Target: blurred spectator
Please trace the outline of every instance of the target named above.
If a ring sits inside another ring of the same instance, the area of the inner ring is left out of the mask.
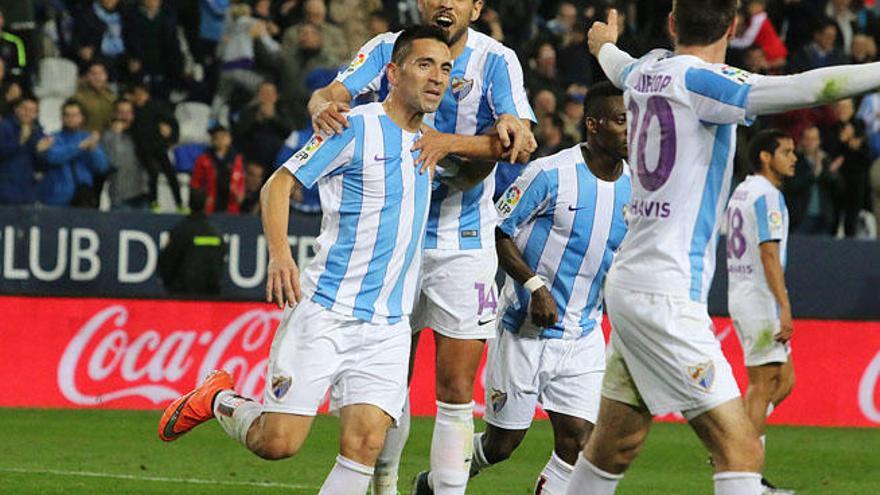
[[[785,181],[783,190],[790,214],[790,228],[792,232],[813,235],[833,235],[834,201],[842,192],[843,184],[839,171],[843,163],[843,157],[832,160],[822,148],[819,129],[813,126],[803,130],[798,149],[798,159],[793,177]]]
[[[871,191],[870,196],[870,202],[871,212],[873,213],[877,230],[880,231],[880,157],[873,164],[870,171],[870,183],[869,187]]]
[[[813,69],[846,63],[845,54],[835,46],[838,29],[834,21],[826,18],[818,23],[813,32],[813,41],[791,56],[789,63],[789,71],[795,73]]]
[[[552,115],[546,115],[540,119],[540,136],[538,136],[539,146],[533,157],[534,158],[539,158],[551,155],[573,145],[574,142],[564,134],[563,129],[564,124],[561,118],[554,114]]]
[[[559,41],[564,44],[568,41],[567,38],[575,29],[578,18],[578,14],[577,7],[572,3],[564,1],[559,3],[555,17],[546,23],[545,28],[551,33],[556,36]]]
[[[880,27],[874,14],[863,7],[855,10],[853,0],[829,0],[826,5],[825,14],[837,24],[838,32],[835,43],[838,48],[849,54],[853,43],[854,36],[859,33],[869,33],[875,37],[880,35]]]
[[[575,30],[569,38],[571,42],[558,50],[556,54],[556,65],[560,84],[566,86],[573,84],[589,85],[595,82],[596,74],[600,74],[603,79],[604,74],[595,59],[589,53],[586,47],[586,30]]]
[[[245,189],[244,198],[241,203],[241,215],[259,215],[260,211],[260,191],[263,184],[266,170],[264,166],[256,162],[249,162],[245,168]]]
[[[773,23],[777,28],[786,45],[789,54],[793,54],[811,42],[813,30],[820,16],[817,8],[809,0],[786,0],[782,2],[777,1],[768,3],[768,10]]]
[[[334,0],[329,3],[329,16],[342,30],[347,43],[347,54],[353,54],[367,41],[374,36],[370,28],[372,14],[382,9],[382,0]]]
[[[480,18],[473,25],[475,29],[486,34],[497,41],[503,43],[505,38],[505,34],[503,30],[501,19],[497,11],[490,7],[486,6],[482,9]]]
[[[282,44],[286,46],[295,46],[300,38],[299,32],[306,24],[310,24],[318,28],[321,38],[321,44],[325,47],[333,65],[337,66],[349,61],[351,52],[343,30],[327,22],[327,11],[324,0],[304,0],[304,17],[303,21],[287,29],[283,35]]]
[[[12,110],[12,104],[17,100],[23,96],[23,91],[21,85],[7,76],[5,68],[5,61],[0,57],[0,117],[8,115]]]
[[[324,46],[318,28],[309,24],[299,27],[297,43],[289,43],[289,38],[285,37],[285,42],[279,54],[275,57],[272,65],[279,68],[279,85],[282,89],[280,99],[285,115],[289,116],[292,123],[299,127],[307,125],[308,116],[306,106],[313,89],[308,87],[307,75],[316,69],[335,67],[332,56]]]
[[[111,174],[108,179],[109,185],[108,190],[112,208],[141,210],[149,207],[149,177],[145,169],[138,160],[132,129],[135,114],[133,102],[122,99],[116,101],[114,105],[114,115],[109,127],[102,136],[101,146],[107,156],[111,169]]]
[[[232,137],[228,129],[222,126],[217,126],[211,129],[211,147],[197,158],[192,176],[191,187],[203,191],[206,196],[205,212],[209,214],[214,213],[228,213],[235,214],[239,213],[245,192],[245,180],[243,162],[243,156],[232,149]]]
[[[85,118],[85,129],[89,131],[100,132],[107,128],[112,118],[114,103],[116,99],[116,95],[108,85],[108,75],[104,65],[99,62],[91,62],[81,82],[78,90],[73,97],[82,107]]]
[[[868,199],[869,169],[871,164],[863,122],[855,118],[855,108],[853,99],[845,99],[834,105],[839,121],[826,130],[827,151],[834,159],[843,158],[843,163],[839,171],[844,183],[843,194],[837,197],[834,226],[836,226],[842,217],[844,225],[844,232],[847,237],[854,237],[857,231],[860,210],[867,207]]]
[[[183,57],[177,35],[177,25],[173,14],[164,8],[161,0],[139,0],[138,4],[123,20],[123,33],[128,61],[129,79],[147,84],[152,95],[161,99],[166,99],[179,82],[183,67]]]
[[[784,42],[779,36],[766,11],[766,0],[750,0],[745,3],[745,21],[742,27],[742,32],[729,42],[731,47],[737,49],[745,49],[756,44],[761,50],[769,67],[775,68],[784,66],[788,52]]]
[[[557,107],[557,99],[555,94],[548,90],[538,90],[534,93],[533,100],[533,107],[536,117],[540,118],[546,115],[555,114]]]
[[[62,106],[62,130],[54,134],[51,146],[46,150],[45,160],[47,164],[47,170],[39,186],[39,196],[42,203],[54,206],[70,206],[88,208],[97,208],[101,185],[109,169],[108,159],[99,145],[99,133],[85,131],[83,127],[84,117],[80,104],[74,100],[69,100]]]
[[[278,111],[278,95],[276,86],[268,81],[261,84],[254,101],[244,110],[234,129],[236,141],[248,161],[255,161],[267,167],[273,163],[277,153],[292,128],[290,120],[284,115]]]
[[[212,105],[212,114],[216,120],[220,118],[222,111],[229,103],[230,98],[237,89],[246,91],[248,96],[253,95],[264,79],[259,73],[255,72],[255,39],[259,39],[263,47],[272,52],[277,52],[280,48],[277,42],[269,35],[265,22],[255,19],[251,14],[251,10],[248,4],[239,3],[232,6],[223,31],[223,40],[218,49],[218,56],[220,63],[220,75],[216,93]]]
[[[281,34],[281,29],[275,22],[272,13],[272,4],[271,0],[255,0],[251,3],[253,4],[252,14],[255,19],[264,23],[268,35],[274,39],[278,39]]]
[[[211,77],[215,71],[216,65],[216,55],[218,44],[222,37],[225,18],[230,5],[230,0],[199,0],[199,21],[198,38],[193,49],[193,54],[203,66],[207,77]]]
[[[29,87],[27,75],[29,61],[25,41],[19,36],[5,30],[5,19],[4,10],[0,10],[0,57],[4,62],[9,78]]]
[[[564,94],[564,88],[558,76],[556,51],[553,45],[548,42],[539,44],[534,57],[530,62],[529,66],[525,74],[525,84],[533,93],[545,90],[552,92],[558,101]]]
[[[52,145],[52,138],[44,135],[37,120],[38,104],[34,97],[21,97],[13,103],[14,115],[0,120],[0,204],[32,204],[37,200],[36,173],[41,155]]]
[[[852,63],[869,63],[877,60],[877,42],[870,36],[863,34],[856,34],[853,39],[850,57]]]
[[[135,108],[135,117],[132,127],[132,134],[134,138],[138,159],[149,175],[149,191],[152,210],[158,210],[157,194],[158,176],[160,172],[166,177],[178,210],[183,208],[179,184],[175,170],[168,156],[169,149],[177,141],[179,133],[179,126],[171,110],[163,103],[153,99],[147,87],[141,83],[133,87],[132,98]]]
[[[75,19],[74,42],[78,44],[76,48],[80,67],[86,67],[93,62],[98,61],[103,62],[108,70],[111,79],[116,80],[124,68],[123,64],[126,56],[126,48],[123,36],[123,20],[119,7],[119,0],[94,0],[91,6],[83,8]]]
[[[191,213],[175,226],[170,232],[168,243],[158,256],[158,272],[166,290],[173,294],[200,294],[204,295],[219,294],[225,269],[225,259],[226,247],[220,232],[207,218],[204,211],[206,200],[205,192],[193,189],[190,194]]]
[[[369,21],[369,37],[371,38],[383,33],[391,31],[391,25],[389,20],[382,11],[377,11],[372,13],[371,13]],[[360,47],[354,49],[356,50]]]
[[[583,97],[576,97],[568,96],[565,101],[560,117],[563,123],[563,132],[567,139],[573,142],[581,142],[583,134],[582,128],[584,120]]]
[[[872,161],[880,157],[880,91],[864,96],[856,116],[864,123]]]

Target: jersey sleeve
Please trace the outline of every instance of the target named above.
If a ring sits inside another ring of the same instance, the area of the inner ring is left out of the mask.
[[[391,60],[391,55],[396,37],[393,33],[383,33],[375,37],[362,46],[347,68],[338,73],[335,80],[343,84],[353,97],[363,93],[379,90],[386,66]]]
[[[685,87],[690,97],[692,108],[702,121],[717,125],[736,124],[750,125],[754,120],[755,115],[750,115],[747,109],[750,92],[754,84],[762,77],[734,67],[720,66],[693,67],[687,70],[685,77]]]
[[[757,198],[754,204],[758,238],[758,244],[770,241],[781,241],[785,236],[785,229],[783,217],[783,206],[780,200],[780,194],[766,194]]]
[[[513,51],[506,48],[500,53],[490,53],[486,71],[486,82],[490,90],[489,104],[496,120],[501,114],[510,114],[536,123],[537,119],[532,109],[525,91],[523,73],[520,63]]]
[[[321,178],[330,174],[340,167],[350,162],[353,158],[354,148],[355,126],[350,126],[343,133],[330,136],[319,134],[314,135],[302,148],[291,156],[282,166],[287,169],[307,188],[313,187]]]
[[[507,235],[513,237],[526,224],[542,213],[546,209],[551,193],[547,176],[541,165],[532,162],[496,202],[496,207],[501,218],[499,228]]]

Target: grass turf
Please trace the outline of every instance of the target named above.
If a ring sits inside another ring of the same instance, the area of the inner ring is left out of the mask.
[[[303,450],[296,459],[273,462],[260,460],[228,438],[213,421],[171,444],[164,444],[155,435],[159,412],[8,409],[0,409],[3,440],[0,452],[0,494],[159,494],[176,493],[199,494],[316,494],[337,453],[338,421],[331,417],[319,417]],[[769,432],[767,476],[779,484],[797,490],[798,495],[823,494],[880,494],[880,430],[773,427]],[[658,424],[654,426],[644,451],[619,487],[618,494],[712,494],[711,475],[704,450],[685,424]],[[530,494],[534,478],[546,462],[552,443],[550,425],[537,421],[512,459],[481,474],[469,484],[468,494]],[[432,420],[414,418],[410,440],[401,467],[401,492],[409,493],[408,480],[427,466]]]

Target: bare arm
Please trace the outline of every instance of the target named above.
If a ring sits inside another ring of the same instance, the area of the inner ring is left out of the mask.
[[[341,133],[343,129],[348,127],[348,122],[344,114],[350,110],[350,103],[353,96],[343,84],[337,81],[333,81],[329,85],[315,91],[307,104],[307,108],[312,119],[313,131],[317,133],[334,134]]]
[[[484,135],[471,136],[443,133],[427,128],[423,130],[424,134],[413,147],[413,151],[420,151],[420,156],[416,161],[416,165],[422,165],[422,170],[433,169],[445,158],[450,155],[455,155],[475,163],[505,160],[514,163],[528,163],[531,152],[535,151],[537,145],[528,127],[524,127],[528,135],[523,137],[526,141],[525,148],[515,148],[504,145],[504,138],[500,136],[496,127]],[[512,151],[517,153],[516,157],[511,158]],[[483,177],[490,172],[490,168]]]
[[[777,241],[768,241],[760,244],[760,256],[764,271],[767,283],[780,309],[780,331],[775,340],[781,342],[787,342],[791,337],[793,330],[792,316],[790,303],[785,283],[783,270],[780,258],[780,243]]]
[[[282,309],[285,303],[292,307],[302,299],[299,281],[299,271],[293,259],[287,236],[289,216],[289,201],[292,193],[297,186],[301,187],[298,181],[288,169],[281,166],[269,179],[261,190],[260,196],[261,218],[269,252],[269,262],[267,271],[266,302],[274,302]]]
[[[536,275],[531,269],[523,258],[521,253],[511,238],[500,229],[496,228],[496,249],[500,265],[505,272],[521,285]],[[539,327],[545,327],[552,326],[557,321],[557,308],[549,289],[544,285],[533,292],[529,307],[532,323]]]

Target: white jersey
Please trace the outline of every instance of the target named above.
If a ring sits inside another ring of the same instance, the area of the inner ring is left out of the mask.
[[[440,132],[467,135],[480,135],[491,129],[500,115],[507,114],[536,121],[524,88],[522,69],[514,52],[486,35],[469,28],[465,50],[454,61],[449,86],[437,111],[425,116],[425,121]],[[425,248],[469,250],[494,247],[494,228],[497,222],[497,215],[492,202],[495,186],[494,170],[482,183],[464,192],[449,188],[438,180],[434,184],[425,244]],[[344,85],[355,99],[369,99],[382,98],[387,90],[386,67],[391,60],[393,46],[400,32],[380,34],[365,44],[348,67],[337,75],[336,80]]]
[[[397,126],[385,113],[380,103],[355,108],[348,116],[350,126],[341,134],[328,137],[317,135],[283,165],[307,188],[318,183],[323,214],[321,233],[316,241],[316,256],[303,270],[301,275],[303,295],[330,310],[372,323],[377,315],[393,325],[411,313],[417,287],[430,194],[429,175],[420,173],[414,163],[418,155],[411,150],[421,133],[410,133]]]
[[[761,77],[721,64],[710,64],[690,55],[676,55],[664,50],[655,50],[626,67],[616,85],[624,89],[624,100],[628,110],[630,161],[634,174],[629,232],[608,276],[608,283],[635,291],[683,296],[705,304],[715,267],[715,252],[719,226],[730,189],[736,134],[736,124],[751,124],[746,108],[752,83]]]
[[[760,244],[770,241],[779,241],[781,264],[785,268],[789,223],[789,216],[782,193],[761,175],[751,175],[735,189],[727,207],[727,258],[729,283],[728,298],[729,311],[735,319],[775,319],[779,316],[777,304],[767,282],[760,254]]]
[[[558,309],[558,320],[553,326],[541,329],[541,338],[578,338],[586,336],[601,325],[603,311],[601,294],[605,276],[627,230],[624,215],[625,207],[631,198],[631,179],[626,165],[622,175],[614,182],[603,181],[594,176],[585,163],[579,144],[551,156],[540,159],[530,164],[499,200],[496,207],[504,218],[498,227],[512,238],[528,266],[547,283]],[[508,276],[504,289],[504,299],[510,301],[502,316],[502,327],[517,334],[528,317],[530,292]]]

